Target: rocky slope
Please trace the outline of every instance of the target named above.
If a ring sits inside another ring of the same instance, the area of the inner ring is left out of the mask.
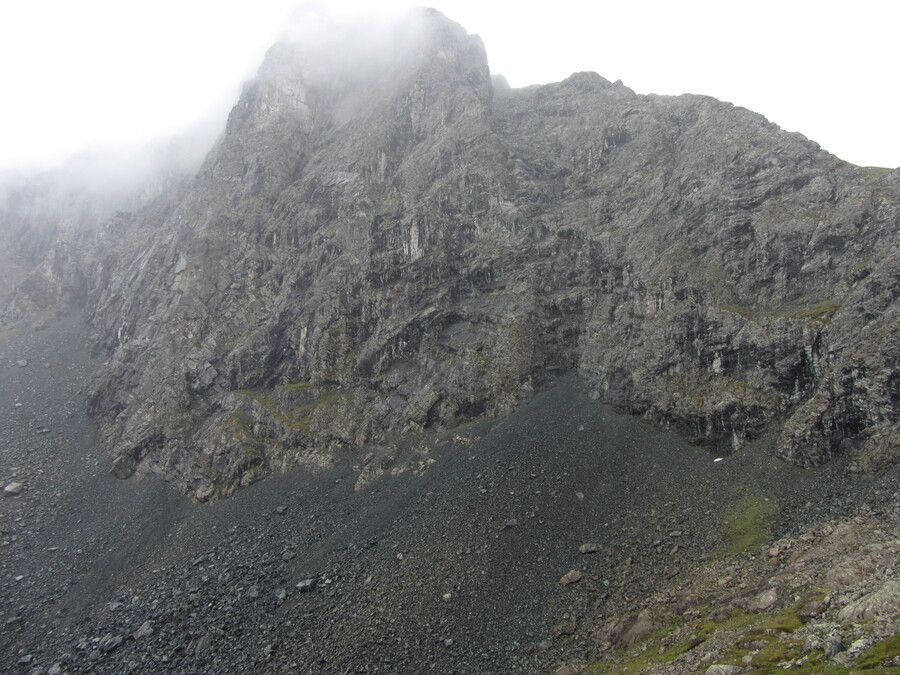
[[[838,453],[852,453],[859,467],[877,468],[896,461],[900,396],[898,381],[900,172],[854,167],[753,113],[703,96],[642,96],[592,73],[579,73],[558,84],[512,90],[491,79],[482,43],[436,12],[421,10],[373,27],[336,22],[321,40],[287,40],[273,47],[231,113],[224,133],[192,182],[110,222],[71,268],[51,255],[12,299],[13,309],[79,275],[104,362],[90,401],[120,478],[160,470],[200,501],[219,499],[267,474],[299,465],[316,471],[331,465],[340,451],[370,445],[362,483],[397,452],[392,433],[452,427],[472,418],[507,415],[538,388],[566,373],[578,373],[598,398],[699,442],[734,449],[770,430],[778,434],[776,453],[800,466],[819,465]]]
[[[897,568],[900,466],[876,475],[845,472],[846,457],[810,471],[770,459],[771,438],[748,443],[720,462],[704,450],[591,400],[584,385],[572,376],[537,394],[506,418],[439,432],[431,430],[406,434],[384,476],[357,491],[361,470],[352,455],[317,477],[299,470],[259,481],[230,499],[199,506],[156,475],[137,483],[111,477],[93,424],[84,410],[83,387],[97,364],[88,357],[86,328],[77,314],[0,336],[0,637],[0,671],[33,675],[92,673],[521,673],[623,672],[704,673],[711,665],[764,674],[789,666],[800,672],[899,672]]]

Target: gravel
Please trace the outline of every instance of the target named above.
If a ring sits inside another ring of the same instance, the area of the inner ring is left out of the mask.
[[[12,672],[45,672],[56,665],[70,673],[174,672],[217,673],[237,672],[552,672],[559,663],[586,653],[579,627],[634,606],[673,575],[722,549],[722,515],[746,494],[764,494],[778,504],[777,536],[891,494],[896,488],[896,471],[877,477],[846,474],[839,461],[818,470],[801,470],[772,459],[766,438],[716,462],[716,456],[590,400],[577,378],[564,378],[506,419],[411,438],[426,446],[433,463],[420,475],[388,473],[363,490],[356,490],[355,454],[319,477],[296,471],[254,484],[229,500],[206,506],[189,503],[153,474],[139,482],[115,480],[81,394],[96,366],[87,353],[87,332],[77,315],[47,320],[42,331],[22,328],[0,341],[0,439],[0,482],[24,484],[22,492],[0,499],[0,651]],[[559,584],[571,570],[581,574],[579,583]]]

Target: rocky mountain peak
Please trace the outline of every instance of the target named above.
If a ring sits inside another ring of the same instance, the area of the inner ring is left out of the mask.
[[[353,22],[309,10],[267,55],[256,78],[245,87],[221,138],[191,185],[118,218],[80,263],[89,315],[107,359],[90,399],[121,476],[160,470],[201,501],[223,497],[267,474],[298,465],[316,471],[365,446],[368,462],[380,467],[393,435],[454,426],[474,418],[506,415],[544,385],[567,373],[578,374],[599,398],[721,451],[771,432],[777,454],[801,465],[819,464],[835,453],[857,453],[860,466],[893,461],[900,408],[896,385],[898,173],[854,167],[743,109],[702,96],[641,96],[594,73],[578,73],[560,83],[515,90],[493,85],[482,42],[432,9]],[[63,278],[48,260],[40,284]]]

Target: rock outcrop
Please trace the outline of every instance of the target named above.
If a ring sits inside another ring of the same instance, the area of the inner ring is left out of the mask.
[[[269,51],[256,79],[246,85],[222,136],[191,183],[113,220],[79,256],[83,295],[106,362],[91,395],[91,407],[114,454],[116,475],[160,469],[200,500],[220,498],[270,472],[301,464],[313,470],[333,462],[334,454],[396,431],[457,424],[476,416],[505,414],[544,383],[570,371],[581,375],[600,398],[703,443],[734,447],[769,430],[778,431],[777,453],[798,465],[815,465],[844,450],[893,461],[899,415],[900,172],[848,165],[798,134],[786,133],[755,113],[703,96],[643,96],[592,73],[578,73],[559,83],[513,91],[491,76],[481,41],[433,10],[418,10],[372,34],[353,24],[332,26],[327,39],[281,42]],[[52,286],[59,256],[46,261],[43,276]]]

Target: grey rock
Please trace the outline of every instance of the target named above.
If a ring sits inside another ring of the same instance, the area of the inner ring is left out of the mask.
[[[894,616],[900,613],[900,581],[890,580],[883,583],[879,588],[844,607],[838,613],[838,620],[843,622],[872,620],[876,618]]]
[[[287,591],[283,588],[276,589],[274,594],[277,601],[284,601],[287,595]]]
[[[18,495],[24,490],[24,485],[20,482],[11,482],[4,487],[4,494],[12,496]]]
[[[779,597],[779,593],[777,588],[773,587],[765,590],[752,597],[743,604],[746,610],[750,612],[759,612],[764,611],[772,607],[777,601]]]
[[[133,635],[134,640],[138,640],[153,635],[154,631],[152,624],[152,622],[148,620],[143,623]]]
[[[826,657],[830,659],[834,657],[844,650],[845,647],[840,636],[838,635],[832,635],[825,639],[825,648],[824,652]]]
[[[739,666],[731,665],[715,664],[708,667],[705,672],[705,675],[737,675],[743,672],[743,668]]]
[[[29,364],[28,360],[24,359],[22,359],[17,361],[17,366],[21,368],[26,368]]]
[[[98,646],[101,651],[105,653],[111,652],[118,648],[123,643],[124,639],[121,635],[108,633],[99,640]]]

